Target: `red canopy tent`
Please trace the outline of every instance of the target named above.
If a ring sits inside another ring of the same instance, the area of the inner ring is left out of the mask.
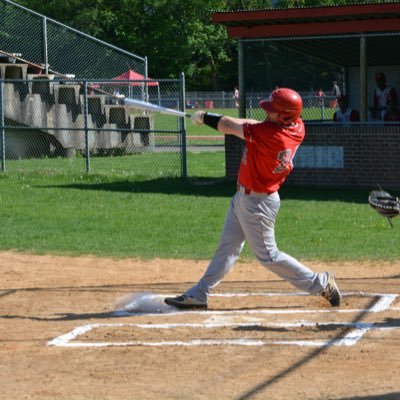
[[[146,78],[142,75],[130,69],[129,70],[122,74],[112,79],[115,80],[119,80],[140,81],[144,81],[146,82],[129,82],[130,87],[131,86],[142,86],[147,83],[147,86],[158,86],[159,84],[158,82],[149,78],[146,80]]]
[[[131,87],[141,87],[142,91],[142,99],[146,100],[147,96],[145,96],[145,87],[158,87],[158,97],[160,97],[159,88],[159,82],[156,81],[149,78],[147,79],[142,75],[130,69],[122,74],[114,78],[113,77],[113,81],[133,81],[131,82],[122,82],[117,84],[122,85],[129,85],[129,92],[128,97],[131,97]]]

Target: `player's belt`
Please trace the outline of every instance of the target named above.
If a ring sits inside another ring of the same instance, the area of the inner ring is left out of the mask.
[[[267,192],[261,193],[250,190],[252,189],[247,188],[239,183],[237,183],[237,190],[242,194],[255,197],[264,197],[269,195],[273,193]]]

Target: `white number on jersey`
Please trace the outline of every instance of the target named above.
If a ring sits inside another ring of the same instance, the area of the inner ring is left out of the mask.
[[[287,149],[279,152],[278,155],[277,160],[281,163],[274,169],[273,173],[276,174],[281,173],[288,170],[292,167],[292,161],[295,154],[297,150],[297,146],[292,156],[292,152],[291,149]]]

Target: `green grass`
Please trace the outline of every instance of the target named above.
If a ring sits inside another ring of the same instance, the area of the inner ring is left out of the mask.
[[[156,130],[178,131],[179,129],[178,122],[177,118],[162,114],[154,114],[154,122]],[[211,136],[220,135],[223,140],[223,135],[217,132],[213,129],[209,127],[204,125],[200,126],[196,126],[192,124],[189,118],[186,119],[186,126],[187,136]],[[214,113],[218,113],[235,117],[238,117],[238,109],[212,109],[214,110],[207,110]],[[197,109],[190,109],[186,112],[191,115],[197,111]]]
[[[302,115],[305,121],[322,120],[322,116],[324,121],[331,122],[333,118],[333,114],[337,110],[333,108],[325,108],[322,115],[321,108],[312,107],[310,108],[304,108]],[[170,130],[175,131],[179,130],[177,118],[161,114],[154,114],[156,129],[163,130]],[[215,130],[205,125],[199,126],[195,126],[187,119],[186,129],[187,131],[187,136],[214,136],[219,134]],[[224,109],[204,110],[234,117],[238,117],[238,109],[228,108]],[[256,108],[252,110],[248,110],[248,117],[261,120],[266,116],[263,110],[259,108]],[[188,114],[192,114],[198,110],[195,109],[186,110]],[[221,135],[221,140],[223,139],[223,135]]]
[[[178,144],[178,133],[180,129],[179,122],[179,118],[169,116],[162,114],[154,114],[155,143],[158,145],[169,146]],[[191,123],[190,119],[186,119],[187,145],[189,147],[195,145],[220,146],[223,151],[224,135],[205,125],[196,126]],[[304,108],[302,114],[304,119],[308,121],[319,121],[323,120],[328,122],[332,120],[335,109],[331,108],[325,108],[322,113],[320,108],[315,107],[313,108]],[[207,110],[218,114],[227,115],[234,117],[238,117],[238,110],[233,108],[219,109]],[[248,111],[248,117],[258,120],[262,120],[265,116],[265,112],[260,108],[255,108]],[[198,110],[189,108],[186,113],[193,114]]]
[[[59,174],[56,169],[43,172],[8,173],[0,177],[0,249],[26,252],[75,255],[88,254],[120,258],[131,257],[163,257],[207,259],[211,257],[218,243],[226,212],[231,197],[235,191],[235,184],[224,180],[218,173],[207,173],[207,164],[217,165],[223,161],[220,154],[204,154],[190,154],[194,176],[209,176],[185,181],[156,174],[150,181],[127,173],[125,177],[114,171],[93,175],[77,173]],[[277,221],[276,236],[279,247],[284,251],[303,260],[391,260],[400,258],[399,233],[399,219],[394,220],[394,229],[367,205],[368,192],[364,190],[343,190],[285,187],[281,191],[282,205]],[[246,246],[243,258],[253,258]],[[35,160],[24,160],[26,167]]]
[[[117,179],[144,180],[169,177],[180,177],[182,173],[182,162],[180,153],[167,152],[163,153],[154,153],[148,152],[116,157],[92,157],[90,161],[90,173],[111,179],[110,177]],[[73,159],[61,158],[54,158],[15,160],[6,160],[6,177],[29,176],[33,173],[38,174],[43,179],[47,176],[64,175],[66,179],[83,179],[86,174],[86,160],[79,156]],[[223,150],[219,152],[209,152],[197,153],[187,152],[187,170],[188,176],[215,177],[223,177],[225,173],[225,154]]]

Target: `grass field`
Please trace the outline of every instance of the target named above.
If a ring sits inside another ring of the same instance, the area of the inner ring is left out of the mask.
[[[155,125],[157,129],[164,130],[177,130],[177,119],[167,115],[159,114],[155,114]],[[212,136],[218,134],[215,130],[207,126],[194,126],[188,118],[187,123],[187,136]],[[321,109],[314,107],[316,108],[304,108],[303,111],[302,116],[306,121],[321,120]],[[224,109],[215,109],[209,110],[205,109],[205,111],[227,115],[234,117],[238,117],[238,109],[226,108]],[[264,110],[257,108],[252,110],[248,111],[248,117],[260,120],[262,120],[265,116]],[[323,114],[324,120],[328,122],[332,121],[335,110],[334,108],[325,108]],[[186,112],[191,115],[198,110],[195,109],[190,109]],[[223,138],[222,134],[220,138]]]
[[[90,177],[94,174],[109,179],[129,179],[137,181],[167,177],[180,177],[182,173],[182,158],[180,152],[146,152],[137,154],[114,157],[91,157],[90,162]],[[22,175],[27,176],[33,173],[43,177],[58,175],[66,175],[67,179],[76,180],[86,175],[86,159],[79,156],[75,158],[55,158],[12,160],[6,160],[6,177]],[[223,148],[218,152],[205,152],[199,153],[187,152],[188,177],[223,177],[225,173],[225,155]]]
[[[150,180],[128,172],[122,177],[119,171],[108,171],[101,174],[57,173],[57,169],[31,173],[8,173],[0,177],[0,249],[39,253],[68,254],[92,254],[102,256],[123,257],[168,257],[205,259],[211,256],[218,242],[228,204],[235,191],[234,183],[228,182],[215,171],[207,171],[209,165],[218,165],[223,162],[223,153],[189,154],[192,167],[191,180],[166,177],[156,172]],[[398,226],[399,220],[394,220],[394,229],[367,205],[367,191],[284,187],[281,191],[282,205],[278,219],[276,232],[278,244],[281,249],[303,259],[338,260],[395,259],[400,257]],[[27,166],[36,161],[25,160],[23,165]],[[252,257],[247,248],[243,257]]]

